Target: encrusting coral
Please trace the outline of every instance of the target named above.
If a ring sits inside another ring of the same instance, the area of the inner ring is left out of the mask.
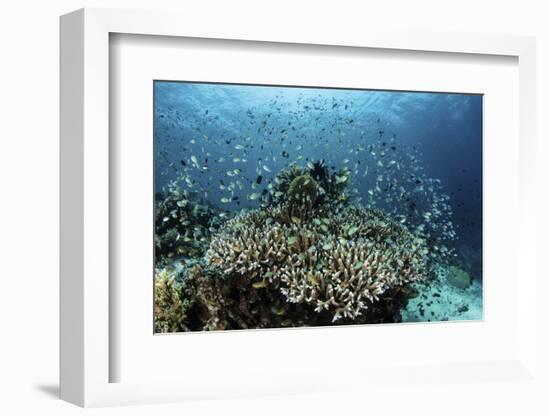
[[[292,164],[278,175],[267,203],[256,210],[244,211],[229,219],[212,234],[204,257],[193,266],[180,273],[181,284],[166,278],[161,267],[157,273],[156,308],[167,305],[157,327],[161,333],[177,327],[181,330],[206,330],[279,327],[399,321],[399,309],[406,304],[410,283],[427,279],[430,270],[427,241],[381,211],[349,204],[346,189],[351,175],[346,169],[330,174],[322,162],[310,163],[306,169]],[[166,324],[174,314],[175,325]],[[171,292],[180,290],[180,295]]]

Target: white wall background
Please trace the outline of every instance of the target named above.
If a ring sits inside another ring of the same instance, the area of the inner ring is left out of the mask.
[[[83,411],[56,399],[58,380],[58,63],[58,16],[81,7],[105,7],[173,10],[197,14],[208,25],[208,14],[221,14],[230,19],[236,14],[270,17],[281,24],[282,31],[287,20],[299,22],[307,32],[308,19],[326,20],[327,30],[338,30],[339,25],[383,25],[447,30],[536,35],[538,40],[538,113],[540,188],[540,257],[547,256],[548,216],[550,212],[548,197],[549,169],[540,165],[549,164],[550,110],[550,14],[547,1],[525,0],[449,0],[273,1],[91,0],[86,1],[54,0],[3,1],[0,11],[0,172],[2,203],[0,207],[0,320],[0,414],[76,414]],[[340,393],[328,396],[289,397],[194,403],[93,410],[96,415],[149,414],[156,411],[165,414],[255,414],[270,415],[293,414],[316,414],[397,413],[397,409],[409,409],[411,414],[437,415],[500,414],[550,414],[550,406],[541,389],[534,391],[528,386],[509,385],[504,383],[472,386],[463,383],[445,389],[438,385],[395,393],[390,389],[382,396],[370,397],[367,391],[361,397]],[[541,367],[549,374],[549,307],[542,303],[540,309]],[[538,293],[549,293],[550,284],[544,281]],[[540,258],[540,267],[546,266]]]

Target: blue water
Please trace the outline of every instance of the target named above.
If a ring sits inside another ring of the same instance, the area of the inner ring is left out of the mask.
[[[454,256],[476,279],[481,279],[482,229],[482,95],[258,86],[157,81],[154,85],[155,163],[155,186],[158,193],[173,179],[206,204],[222,211],[234,212],[238,210],[258,207],[278,172],[293,161],[304,166],[309,161],[321,159],[336,171],[346,165],[352,173],[351,187],[354,198],[362,204],[382,209],[402,219],[412,227],[419,227],[424,221],[438,240],[455,250]]]

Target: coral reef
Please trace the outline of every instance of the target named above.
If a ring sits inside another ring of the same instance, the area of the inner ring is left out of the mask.
[[[426,280],[430,272],[427,240],[381,211],[350,204],[346,191],[350,173],[345,169],[331,175],[322,162],[310,163],[306,169],[293,164],[278,175],[268,203],[255,210],[243,211],[229,219],[208,237],[208,247],[200,261],[184,267],[174,266],[181,263],[167,255],[167,261],[157,269],[155,290],[156,326],[158,332],[304,326],[359,323],[390,322],[400,321],[399,311],[414,294],[410,287],[412,283]],[[165,211],[179,203],[175,192],[168,203],[164,199],[162,207]]]

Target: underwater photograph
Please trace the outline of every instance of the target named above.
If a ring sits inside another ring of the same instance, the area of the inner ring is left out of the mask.
[[[363,324],[483,320],[482,225],[483,96],[479,94],[444,93],[169,81],[154,81],[154,254],[154,333],[351,325]]]

